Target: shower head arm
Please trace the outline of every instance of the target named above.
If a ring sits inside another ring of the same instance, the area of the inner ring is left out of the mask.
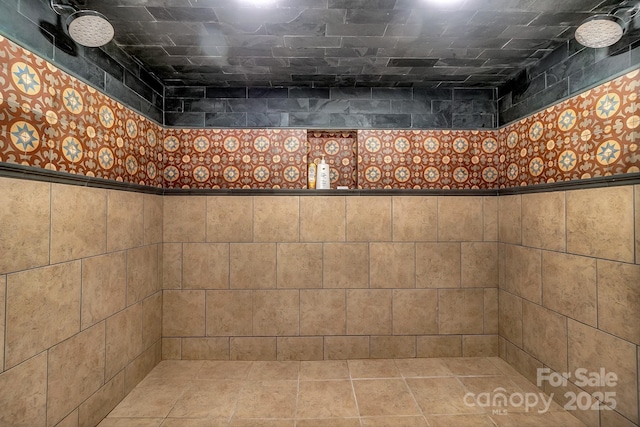
[[[58,15],[73,13],[78,11],[78,8],[72,5],[68,4],[61,4],[56,1],[58,0],[50,0],[50,5],[53,11]]]
[[[612,10],[610,14],[626,21],[630,21],[634,16],[640,12],[640,1],[625,1]]]

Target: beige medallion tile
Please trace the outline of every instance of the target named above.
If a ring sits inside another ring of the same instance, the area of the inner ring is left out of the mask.
[[[164,243],[161,250],[163,254],[162,259],[162,289],[182,289],[183,244],[179,243]]]
[[[420,410],[416,404],[415,401],[404,380],[400,379],[373,379],[369,380],[353,380],[353,386],[359,411],[361,416],[377,416],[420,415]]]
[[[112,409],[125,397],[124,382],[124,372],[121,372],[109,381],[95,393],[79,406],[78,419],[79,426],[93,426],[98,425],[103,418],[107,416]]]
[[[455,357],[462,356],[462,341],[460,335],[443,336],[433,335],[429,335],[425,336],[417,336],[417,357],[431,358],[432,357]]]
[[[522,195],[522,245],[556,251],[565,251],[566,243],[565,208],[565,192],[548,192],[544,193],[539,193]]]
[[[207,203],[206,214],[206,238],[207,242],[251,242],[253,239],[253,197],[247,196],[210,196],[206,198]]]
[[[498,229],[499,235],[499,241],[503,243],[517,244],[521,244],[522,240],[522,204],[520,195],[509,195],[498,197],[498,203],[499,225]]]
[[[162,230],[163,218],[163,196],[145,194],[143,199],[144,207],[144,231],[143,235],[144,239],[144,244],[155,244],[162,243],[163,239]]]
[[[131,248],[141,246],[144,240],[144,210],[143,195],[139,193],[109,190],[107,193],[107,251],[112,252]]]
[[[508,292],[500,291],[499,296],[499,332],[501,336],[522,348],[523,328],[522,330],[523,320],[523,299]]]
[[[347,197],[346,204],[346,237],[348,242],[361,241],[390,241],[392,236],[391,213],[391,197],[375,196],[360,196],[358,197]]]
[[[546,365],[560,372],[565,372],[567,367],[567,318],[543,307],[526,301],[523,301],[523,349],[531,354]]]
[[[377,243],[375,242],[370,244],[370,288],[415,288],[416,277],[415,272],[415,243]]]
[[[51,192],[51,247],[50,264],[62,262],[105,253],[107,246],[107,198],[105,190],[100,189],[53,184]],[[73,209],[68,208],[73,205]]]
[[[205,336],[205,291],[187,290],[183,291],[167,290],[163,292],[163,337],[180,336]]]
[[[224,380],[197,380],[188,388],[184,392],[176,402],[167,417],[198,418],[228,418],[232,415],[234,407],[239,397],[243,384],[241,381]]]
[[[295,290],[273,290],[269,291],[254,291],[253,296],[253,334],[259,336],[269,336],[298,335],[299,331],[299,291]]]
[[[479,334],[483,332],[484,293],[482,289],[438,289],[439,331],[440,334]]]
[[[427,427],[428,425],[424,417],[420,416],[383,416],[379,417],[362,417],[361,419],[363,427]]]
[[[230,289],[276,289],[276,244],[270,243],[254,243],[252,244],[230,244]]]
[[[323,246],[323,288],[365,288],[369,287],[369,246],[365,243],[325,243]]]
[[[158,245],[151,245],[133,249],[127,250],[127,304],[130,305],[144,299],[159,290],[158,275]]]
[[[183,256],[182,289],[229,289],[229,245],[225,243],[185,243],[183,246]]]
[[[369,336],[326,336],[324,340],[325,341],[324,348],[325,359],[332,360],[361,359],[369,357]]]
[[[157,292],[157,293],[148,298],[143,301],[142,336],[144,349],[148,348],[156,342],[160,340],[162,335],[162,292]]]
[[[254,242],[299,242],[299,197],[295,196],[259,196],[254,198],[253,203],[253,234]]]
[[[483,413],[482,409],[466,405],[464,398],[467,391],[457,378],[451,377],[446,377],[442,378],[411,378],[406,381],[418,404],[424,413],[429,415],[440,414],[454,414],[477,413]]]
[[[241,392],[233,418],[293,418],[295,415],[298,381],[276,380],[269,381],[253,381],[247,382]]]
[[[301,381],[299,385],[297,406],[296,413],[296,418],[333,418],[358,417],[358,411],[354,397],[354,393],[350,381],[342,380],[323,381]]]
[[[398,359],[394,361],[401,374],[404,378],[421,377],[437,377],[452,376],[451,371],[447,368],[442,359],[438,358],[412,358],[408,359]]]
[[[321,243],[281,243],[277,245],[277,287],[297,289],[304,288],[322,288],[322,279],[323,262],[322,258],[323,248]]]
[[[80,260],[68,263],[21,272],[7,276],[5,355],[5,368],[9,368],[68,338],[80,330],[81,268]]]
[[[0,425],[6,426],[25,427],[42,426],[46,425],[47,383],[47,353],[43,352],[36,356],[0,375],[0,419]]]
[[[437,315],[438,317],[438,305],[437,290],[433,289],[424,289],[410,290],[401,289],[397,290],[393,290],[393,335],[417,335],[436,334],[438,330]]]
[[[324,289],[320,290],[300,290],[300,335],[344,335],[346,331],[346,303],[345,290],[339,289]]]
[[[309,197],[300,197],[300,240],[304,242],[341,242],[345,241],[346,218],[346,202],[345,197],[327,196],[313,196]]]
[[[634,262],[634,235],[633,190],[630,186],[622,186],[571,191],[566,193],[567,213],[567,252],[583,255],[592,256],[625,262]]]
[[[297,380],[299,377],[300,362],[296,361],[257,361],[253,363],[248,375],[247,379],[251,381],[256,381],[263,380],[267,381],[278,380]]]
[[[494,196],[485,196],[483,199],[483,241],[498,241],[498,197]]]
[[[182,343],[181,347],[182,353],[182,359],[187,360],[229,360],[229,338],[222,337],[220,338],[182,338]]]
[[[483,215],[482,211],[483,197],[467,196],[438,196],[438,241],[483,241]]]
[[[82,329],[86,328],[114,314],[126,307],[126,252],[122,251],[91,258],[82,259]]]
[[[416,357],[416,340],[415,336],[370,336],[370,357],[378,359],[399,358],[409,358]]]
[[[142,303],[138,303],[120,312],[106,320],[106,365],[105,372],[107,380],[111,378],[140,354],[144,350],[142,338],[143,334],[142,318],[143,312],[142,307]]]
[[[393,241],[437,241],[437,197],[392,196]]]
[[[400,372],[392,359],[381,359],[377,360],[369,359],[364,359],[362,360],[348,360],[349,369],[351,378],[356,379],[387,378],[394,378],[400,376]]]
[[[252,334],[252,291],[244,290],[233,290],[229,291],[221,290],[206,291],[206,330],[207,336],[248,336]]]
[[[47,408],[47,425],[54,425],[95,392],[105,383],[105,324],[100,323],[51,348],[48,355]]]
[[[392,295],[391,290],[347,290],[347,334],[352,335],[368,335],[375,334],[379,335],[390,334],[392,330],[391,309],[392,311]]]
[[[327,360],[321,361],[302,361],[300,364],[300,374],[299,378],[301,381],[310,380],[349,379],[349,372],[348,365],[346,360],[337,360],[333,361]]]
[[[447,288],[460,287],[461,275],[461,247],[460,243],[416,243],[416,288]]]
[[[506,245],[506,255],[505,290],[506,290],[531,301],[540,304],[542,303],[541,250],[511,245]]]
[[[42,182],[18,180],[7,178],[0,178],[0,253],[12,255],[0,257],[0,274],[28,269],[49,264],[49,234],[51,198],[50,193],[51,184]]]
[[[598,289],[597,312],[599,329],[603,330],[634,343],[640,346],[640,266],[636,265],[598,260],[597,265]]]
[[[197,374],[197,378],[203,380],[242,380],[246,379],[251,368],[253,362],[247,361],[204,361],[200,369]]]
[[[163,199],[163,242],[167,243],[178,242],[204,242],[206,230],[206,197],[198,196],[165,196]]]
[[[461,242],[461,287],[498,287],[498,247],[496,242]]]
[[[275,361],[277,357],[276,348],[276,337],[232,337],[230,340],[230,360],[261,361]]]
[[[319,360],[323,360],[323,337],[319,336],[317,337],[277,337],[277,359],[283,361]]]

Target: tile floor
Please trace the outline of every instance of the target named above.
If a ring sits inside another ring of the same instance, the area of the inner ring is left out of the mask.
[[[524,407],[508,406],[506,414],[492,415],[492,408],[465,405],[465,394],[468,402],[479,402],[466,393],[490,393],[502,386],[506,393],[540,393],[536,387],[499,358],[418,359],[279,362],[210,361],[163,361],[100,423],[99,427],[190,427],[247,426],[300,427],[323,426],[340,427],[363,426],[429,426],[434,427],[531,426],[576,427],[584,425],[554,402],[548,412],[538,413],[543,404],[526,412]]]

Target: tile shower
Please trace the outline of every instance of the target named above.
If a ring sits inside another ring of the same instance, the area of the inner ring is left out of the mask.
[[[553,182],[565,172],[576,178],[638,172],[637,144],[638,104],[630,88],[618,118],[594,109],[611,85],[594,90],[584,124],[601,129],[593,136],[578,127],[566,138],[539,134],[538,126],[565,125],[559,110],[577,112],[573,103],[544,111],[513,125],[517,140],[510,139],[511,128],[492,132],[467,149],[482,150],[483,141],[493,137],[499,144],[499,179],[480,181],[495,193],[465,194],[280,194],[197,195],[151,194],[0,177],[0,408],[0,425],[95,425],[163,359],[300,360],[477,356],[499,356],[535,383],[537,368],[547,367],[556,372],[603,368],[618,375],[616,411],[574,411],[586,425],[638,425],[640,317],[640,188],[639,184],[519,194],[497,193],[498,187]],[[87,102],[87,116],[75,116],[69,108],[46,99],[28,108],[29,92],[2,89],[2,161],[59,170],[156,187],[166,184],[163,129],[77,82],[71,84]],[[105,102],[119,121],[112,131],[94,115]],[[545,165],[571,150],[575,161],[541,170],[536,159]],[[578,389],[572,382],[558,390],[545,388],[559,397]],[[393,137],[421,138],[421,133],[396,131]],[[43,63],[65,86],[69,77]],[[74,143],[88,136],[91,142],[78,153]],[[460,165],[472,173],[472,151]],[[66,147],[45,145],[65,135]],[[29,53],[19,52],[22,60],[36,60]],[[154,151],[140,150],[152,139]],[[518,145],[533,142],[530,153]],[[46,138],[32,140],[34,130]],[[459,136],[472,140],[473,130]],[[198,130],[171,131],[191,135]],[[183,152],[176,164],[187,163]],[[99,155],[109,149],[113,157]]]

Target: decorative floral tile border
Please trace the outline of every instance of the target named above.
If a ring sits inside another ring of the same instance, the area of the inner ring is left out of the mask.
[[[493,189],[640,172],[640,154],[637,147],[640,136],[640,70],[636,70],[498,130],[487,131],[411,130],[309,131],[297,129],[169,129],[152,122],[0,35],[0,162],[14,163],[112,180],[166,188],[244,188],[295,189],[306,188],[308,160],[318,161],[323,153],[332,168],[332,186],[345,185],[351,188],[376,189]]]

